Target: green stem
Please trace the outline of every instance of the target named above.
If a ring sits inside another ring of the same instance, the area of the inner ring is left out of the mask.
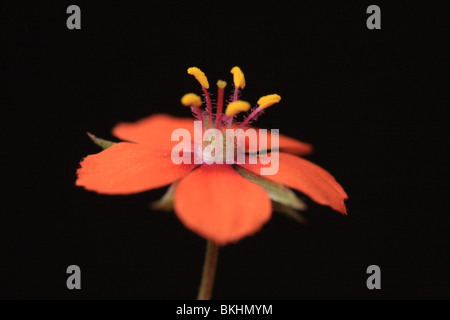
[[[212,293],[218,258],[218,246],[213,242],[207,239],[207,246],[206,250],[202,276],[198,295],[197,300],[210,300]]]

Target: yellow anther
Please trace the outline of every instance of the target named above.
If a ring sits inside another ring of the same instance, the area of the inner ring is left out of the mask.
[[[244,75],[242,71],[239,67],[236,66],[231,69],[231,73],[233,74],[233,80],[236,87],[240,87],[243,90],[246,84]]]
[[[251,107],[249,103],[245,101],[239,100],[238,100],[228,104],[225,114],[228,116],[232,116],[238,113],[243,112],[247,112],[250,108]]]
[[[257,103],[261,109],[264,109],[271,106],[276,103],[278,103],[281,99],[281,97],[277,94],[270,94],[272,95],[267,95],[260,98]]]
[[[219,89],[223,89],[225,88],[227,84],[226,82],[222,80],[218,80],[217,82],[217,86]]]
[[[181,102],[184,106],[190,106],[199,107],[202,105],[202,101],[200,97],[197,95],[193,93],[187,93],[182,97]]]
[[[207,89],[209,89],[209,83],[207,78],[205,74],[199,68],[195,67],[190,67],[189,69],[188,67],[187,73],[194,76],[196,79],[201,85],[203,87]]]

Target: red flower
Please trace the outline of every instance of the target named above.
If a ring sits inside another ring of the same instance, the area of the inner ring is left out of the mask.
[[[170,140],[174,129],[184,128],[194,136],[194,120],[189,118],[178,118],[163,114],[157,114],[133,123],[121,123],[112,129],[113,135],[128,142],[116,143],[97,154],[90,155],[83,159],[77,173],[76,185],[99,193],[121,195],[136,193],[173,184],[169,196],[173,198],[173,207],[176,214],[186,227],[200,235],[221,245],[236,241],[257,231],[270,219],[272,211],[272,199],[275,203],[289,206],[297,209],[301,208],[301,203],[291,191],[283,186],[298,190],[319,204],[328,206],[337,211],[346,214],[346,208],[344,202],[347,198],[345,191],[326,170],[296,155],[308,155],[312,150],[312,146],[280,134],[278,146],[271,144],[272,154],[279,156],[279,170],[275,175],[260,176],[261,168],[268,166],[260,163],[254,164],[174,164],[171,158],[172,149],[177,143]],[[188,73],[194,75],[201,84],[206,104],[206,110],[202,111],[200,107],[202,103],[201,98],[193,94],[183,96],[182,103],[190,107],[196,119],[202,121],[205,128],[215,127],[223,130],[228,127],[239,127],[248,130],[250,123],[267,108],[280,100],[279,95],[270,95],[261,98],[245,120],[240,124],[235,121],[235,115],[240,111],[248,111],[249,105],[238,99],[240,92],[245,86],[245,79],[241,70],[236,66],[232,71],[234,78],[234,93],[224,115],[223,110],[223,96],[226,83],[219,80],[216,112],[214,116],[210,95],[208,91],[209,85],[207,78],[198,68],[189,68]],[[245,145],[246,154],[260,150],[259,146]],[[195,151],[192,147],[191,153],[195,156]]]

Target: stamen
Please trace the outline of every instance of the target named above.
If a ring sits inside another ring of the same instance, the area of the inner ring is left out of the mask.
[[[197,95],[193,93],[187,93],[182,97],[181,101],[182,105],[190,107],[191,111],[196,119],[203,122],[203,117],[201,113],[200,106],[202,105],[202,101],[200,97]]]
[[[247,101],[238,100],[228,104],[227,108],[225,112],[226,115],[228,119],[227,124],[227,128],[231,128],[233,122],[234,116],[235,115],[240,112],[246,112],[250,109],[250,105]]]
[[[259,108],[264,109],[271,106],[276,103],[278,103],[281,99],[281,97],[277,94],[270,94],[272,95],[267,95],[260,98],[257,103],[259,106]]]
[[[230,72],[233,74],[233,80],[236,87],[241,87],[239,88],[244,89],[246,84],[244,75],[242,71],[239,67],[236,66],[232,68]]]
[[[202,101],[200,97],[197,95],[193,93],[188,93],[184,95],[181,100],[182,105],[187,106],[193,106],[198,108],[199,107],[202,105]]]
[[[245,119],[239,126],[238,129],[241,129],[250,122],[250,120],[256,117],[262,110],[258,105]]]
[[[218,91],[217,104],[216,117],[215,124],[215,128],[219,128],[220,126],[220,122],[222,115],[223,110],[224,90],[227,84],[225,81],[220,80],[219,79],[217,83]]]
[[[270,94],[272,95],[267,95],[260,98],[257,103],[257,107],[250,113],[240,125],[238,129],[242,128],[246,125],[253,119],[261,112],[266,108],[271,106],[276,103],[278,103],[281,99],[281,97],[277,94]]]
[[[208,91],[207,90],[209,87],[209,83],[207,78],[203,71],[196,67],[189,67],[187,71],[188,74],[193,75],[200,84],[202,86],[202,90],[204,94],[206,101],[208,116],[208,127],[212,127],[212,105],[210,96]]]
[[[239,100],[238,100],[228,104],[225,114],[228,116],[233,116],[241,112],[247,112],[250,108],[251,107],[249,103],[245,101]]]
[[[187,73],[194,76],[201,86],[207,89],[209,89],[209,83],[207,78],[205,74],[199,68],[195,67],[191,67],[187,69]]]
[[[232,101],[237,101],[238,99],[239,92],[239,88],[244,89],[244,88],[246,84],[244,75],[242,71],[239,67],[236,66],[232,68],[230,72],[233,74],[233,80],[235,87],[234,86],[234,91]]]
[[[209,93],[205,87],[202,87],[206,101],[208,116],[208,127],[212,127],[212,104],[211,99]]]

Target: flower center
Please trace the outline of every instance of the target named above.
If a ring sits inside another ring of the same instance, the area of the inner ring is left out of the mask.
[[[247,102],[239,99],[242,90],[246,84],[244,75],[242,71],[239,67],[234,67],[230,70],[233,75],[233,90],[226,104],[225,112],[223,112],[224,106],[224,94],[227,83],[222,80],[217,80],[217,99],[214,107],[209,90],[209,83],[205,74],[198,67],[192,67],[187,70],[188,74],[193,75],[200,84],[203,92],[203,99],[199,96],[193,93],[189,93],[184,95],[181,100],[182,104],[190,108],[194,117],[200,124],[195,130],[198,141],[194,141],[194,156],[197,163],[224,163],[228,164],[243,163],[245,155],[245,147],[247,138],[257,144],[256,130],[248,130],[250,124],[254,121],[263,113],[265,109],[277,103],[282,99],[278,94],[272,94],[261,97],[254,108]],[[237,115],[242,112],[249,112],[242,122],[237,120]],[[207,106],[203,109],[201,108],[203,103]]]
[[[202,137],[202,141],[195,141],[194,146],[194,156],[198,162],[210,164],[215,163],[235,164],[245,159],[245,142],[242,138],[243,130],[225,129],[220,130],[212,128],[214,129],[209,129],[204,132]]]

